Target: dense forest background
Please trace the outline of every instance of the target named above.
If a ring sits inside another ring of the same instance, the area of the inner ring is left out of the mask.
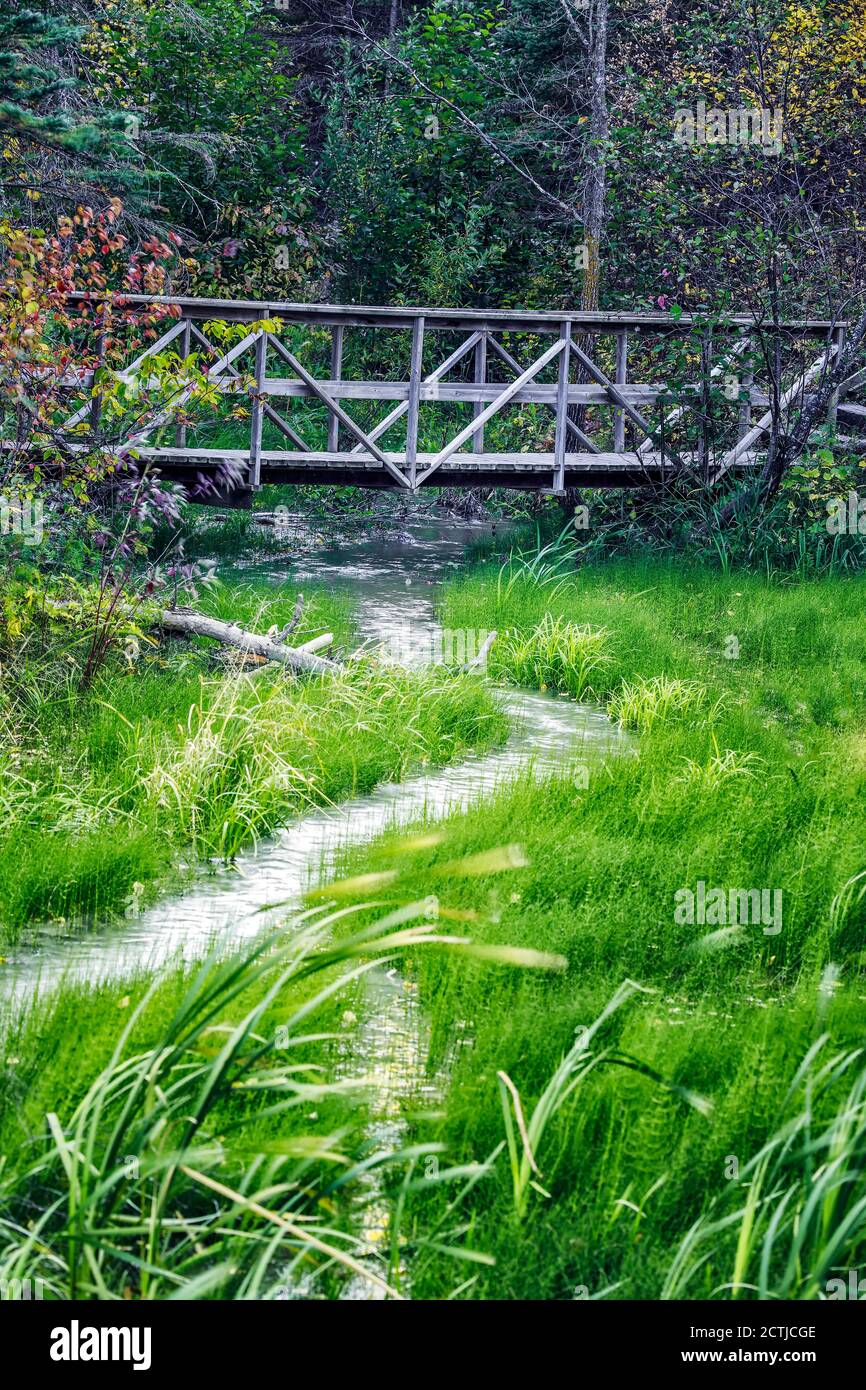
[[[748,562],[784,564],[808,552],[810,565],[859,564],[859,547],[828,533],[827,510],[859,484],[866,455],[866,409],[855,404],[836,430],[838,400],[862,377],[866,333],[866,0],[736,0],[724,6],[667,0],[505,0],[494,4],[401,0],[339,5],[302,0],[49,0],[0,17],[0,295],[4,306],[0,374],[9,381],[6,471],[36,484],[34,442],[54,456],[54,479],[80,477],[82,453],[63,436],[64,404],[49,368],[60,339],[78,370],[99,375],[103,429],[84,484],[89,526],[103,496],[116,507],[115,475],[136,473],[127,440],[163,407],[127,389],[116,373],[158,335],[156,323],[111,325],[113,291],[255,300],[651,312],[661,319],[660,350],[633,341],[627,364],[631,381],[663,381],[669,402],[685,402],[679,442],[698,464],[642,503],[599,497],[592,540],[600,547],[678,542],[701,550],[738,530]],[[724,487],[708,487],[710,467],[753,423],[750,382],[768,409],[758,466],[742,486],[726,467]],[[530,412],[509,421],[511,448],[551,448],[550,420]],[[722,345],[736,315],[750,318],[748,355],[732,370]],[[174,356],[156,363],[162,403],[185,391]],[[396,345],[365,365],[367,375],[405,373],[405,350]],[[316,369],[326,370],[326,334],[296,344]],[[72,289],[88,291],[93,314],[68,314]],[[212,387],[200,363],[192,392],[207,408]],[[244,407],[231,407],[219,424],[241,423]],[[805,319],[821,322],[809,336],[789,325]],[[22,395],[22,364],[39,364]],[[603,365],[613,371],[611,343],[601,345]]]
[[[2,214],[10,223],[49,226],[78,202],[97,208],[122,199],[124,232],[133,244],[171,229],[184,243],[172,276],[195,293],[293,300],[649,308],[823,315],[846,314],[862,289],[866,106],[866,0],[737,0],[724,5],[663,0],[509,0],[496,4],[386,0],[356,4],[246,0],[53,0],[6,15],[0,27],[0,131],[3,143]],[[676,112],[702,101],[711,109],[758,108],[772,112],[785,131],[779,151],[754,143],[687,144],[675,140]]]

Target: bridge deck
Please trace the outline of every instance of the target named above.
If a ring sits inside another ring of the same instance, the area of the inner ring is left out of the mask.
[[[419,487],[474,486],[494,486],[520,490],[550,490],[555,464],[554,453],[455,453]],[[400,487],[391,473],[377,460],[349,452],[261,451],[261,483],[319,484],[328,482],[369,487]],[[676,472],[660,453],[601,453],[579,452],[563,456],[566,487],[632,486],[673,480]],[[139,448],[138,455],[157,467],[163,478],[189,483],[198,472],[209,472],[219,459],[245,470],[250,462],[249,451],[165,447],[160,449]],[[737,469],[754,467],[758,457],[754,452],[740,458]],[[396,467],[405,464],[405,454],[386,451],[385,458]],[[428,467],[436,456],[421,451],[416,458],[420,469]],[[685,455],[682,460],[685,467],[694,467],[698,461],[694,455]]]

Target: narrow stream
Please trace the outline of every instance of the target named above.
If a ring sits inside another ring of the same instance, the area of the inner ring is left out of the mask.
[[[208,867],[186,891],[109,927],[43,928],[17,950],[0,975],[0,993],[14,1008],[63,980],[91,982],[152,971],[171,961],[194,960],[218,944],[234,945],[286,919],[287,907],[333,867],[346,847],[366,842],[388,829],[464,809],[530,768],[537,774],[586,768],[605,751],[624,748],[624,740],[600,710],[545,694],[502,689],[496,693],[509,716],[511,731],[505,747],[377,789],[334,808],[312,810],[237,858],[235,865]],[[442,643],[434,606],[435,588],[460,562],[483,528],[427,519],[409,524],[401,533],[333,544],[291,564],[259,567],[277,585],[289,585],[293,592],[310,583],[348,589],[356,605],[359,630],[364,640],[384,644],[391,658],[410,665],[432,660]],[[347,1040],[337,1069],[342,1077],[362,1080],[368,1099],[364,1137],[369,1154],[399,1152],[405,1133],[408,1106],[434,1107],[445,1089],[447,1068],[428,1069],[428,1025],[411,984],[392,966],[365,976],[363,1009]],[[379,1167],[370,1169],[353,1199],[357,1230],[369,1265],[386,1276],[391,1214]],[[382,1287],[356,1274],[345,1284],[343,1300],[381,1299]],[[288,1281],[287,1297],[306,1297],[304,1284]],[[400,1267],[401,1286],[408,1292],[411,1271]]]
[[[10,952],[0,977],[0,997],[14,995],[23,1002],[63,980],[91,982],[154,970],[170,960],[194,960],[222,941],[236,943],[261,931],[272,921],[285,919],[286,907],[331,868],[346,847],[368,841],[389,828],[424,818],[432,820],[468,806],[532,765],[539,774],[573,765],[621,744],[621,737],[600,710],[542,693],[503,690],[498,694],[513,724],[506,746],[445,768],[414,776],[400,784],[382,784],[371,793],[334,807],[312,810],[238,857],[233,866],[215,866],[198,876],[188,890],[107,926],[46,927]],[[310,582],[348,589],[357,606],[359,629],[364,639],[381,642],[405,661],[428,659],[438,630],[434,606],[435,586],[460,565],[468,545],[490,530],[488,522],[479,527],[425,518],[392,535],[335,543],[295,563],[260,567],[276,584],[288,584],[294,592]]]

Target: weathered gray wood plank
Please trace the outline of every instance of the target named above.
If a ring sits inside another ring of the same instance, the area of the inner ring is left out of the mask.
[[[487,344],[488,336],[485,331],[480,336],[474,350],[474,384],[478,387],[486,385],[487,369]],[[482,425],[473,436],[473,451],[477,453],[484,453],[484,430]],[[473,418],[477,421],[482,411],[482,405],[480,399],[473,404]]]
[[[454,453],[440,467],[444,473],[450,468],[462,471],[473,468],[487,471],[499,469],[521,469],[552,473],[556,456],[554,452],[532,453]],[[351,452],[262,450],[261,458],[263,477],[269,464],[288,463],[313,467],[328,466],[359,466],[381,470],[383,466],[379,460],[359,458]],[[586,452],[564,454],[565,469],[588,467],[632,471],[657,467],[664,457],[660,454],[640,455],[635,452]],[[192,468],[209,461],[224,460],[242,464],[249,460],[249,451],[244,449],[213,449],[193,447],[180,449],[168,447],[162,448],[141,447],[138,452],[143,459],[170,462],[188,462]],[[419,465],[430,465],[437,456],[430,452],[418,452]],[[390,451],[386,456],[389,462],[397,464],[403,460],[404,454]],[[689,466],[697,461],[697,453],[685,453],[682,460]],[[757,455],[751,454],[745,461],[750,464],[756,461]],[[666,470],[670,473],[669,459]]]
[[[264,415],[261,397],[266,368],[267,336],[263,331],[258,337],[255,346],[255,394],[251,412],[250,485],[254,490],[260,487],[262,432]]]
[[[579,328],[595,332],[614,331],[625,326],[636,331],[664,331],[680,334],[702,320],[683,313],[676,321],[667,313],[638,314],[621,311],[585,312],[569,307],[546,311],[507,309],[470,309],[424,306],[392,306],[304,304],[278,300],[252,301],[163,296],[123,295],[125,306],[146,308],[153,305],[177,306],[185,318],[251,322],[276,317],[291,323],[308,323],[322,325],[411,327],[416,316],[424,315],[428,329],[471,331],[485,327],[498,332],[508,331],[557,334],[564,316],[572,320],[574,332]],[[779,326],[785,332],[820,336],[842,325],[836,320],[807,319],[786,321]],[[723,328],[731,330],[760,327],[752,316],[733,316]],[[75,292],[68,297],[73,304],[87,302],[88,295]]]

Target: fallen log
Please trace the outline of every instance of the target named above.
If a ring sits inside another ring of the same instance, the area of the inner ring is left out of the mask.
[[[292,615],[289,621],[277,635],[275,640],[280,644],[284,644],[287,637],[293,633],[298,626],[302,617],[304,608],[304,601],[303,594],[299,591],[295,604]]]
[[[297,652],[302,652],[315,653],[333,646],[334,640],[334,633],[325,633],[298,645],[300,646],[293,649]]]
[[[163,610],[160,620],[161,626],[169,631],[201,636],[304,672],[319,674],[337,674],[341,668],[336,662],[315,655],[312,651],[288,647],[270,637],[243,630],[236,625],[215,619],[199,613],[181,610]]]

